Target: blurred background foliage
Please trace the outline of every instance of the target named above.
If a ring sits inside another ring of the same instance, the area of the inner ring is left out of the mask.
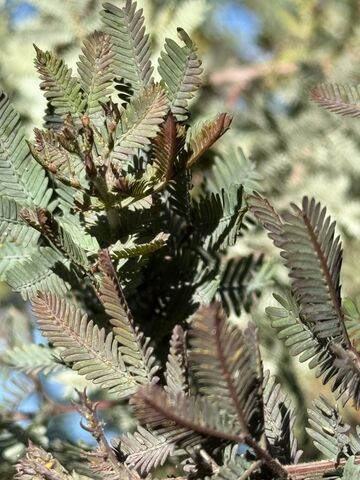
[[[250,189],[255,188],[270,199],[280,210],[293,201],[298,203],[304,195],[314,196],[324,204],[337,222],[344,244],[343,292],[354,297],[360,292],[359,260],[360,214],[360,143],[358,120],[340,118],[320,109],[310,102],[308,93],[311,87],[325,79],[331,82],[359,84],[360,72],[360,1],[353,0],[137,0],[144,10],[156,58],[165,37],[176,37],[176,26],[182,26],[197,43],[205,67],[204,86],[193,106],[193,116],[200,121],[217,112],[226,110],[234,115],[232,128],[217,146],[216,151],[203,160],[194,177],[194,183],[204,181],[204,172],[209,181],[218,155],[217,168],[228,168]],[[45,106],[33,64],[34,51],[32,44],[54,51],[75,67],[80,43],[87,34],[99,26],[100,0],[66,0],[54,2],[47,0],[0,0],[0,88],[8,93],[20,111],[30,136],[33,126],[41,126]],[[319,384],[306,368],[291,360],[281,342],[276,340],[263,311],[266,306],[273,304],[272,293],[286,285],[287,281],[276,253],[264,233],[249,221],[248,229],[230,255],[239,256],[255,251],[258,255],[265,254],[265,263],[248,285],[249,293],[264,291],[249,314],[243,314],[242,321],[251,315],[260,327],[260,336],[267,365],[280,376],[297,402],[299,423],[310,400],[319,393]],[[69,427],[78,421],[69,404],[73,386],[80,387],[78,376],[60,369],[43,382],[41,394],[51,398],[55,406],[51,412],[38,412],[39,393],[32,394],[30,402],[23,385],[18,392],[14,383],[0,398],[3,403],[19,402],[19,423],[26,429],[28,415],[36,419],[28,433],[0,431],[1,478],[6,478],[6,464],[18,455],[26,439],[33,438],[41,443],[45,424],[55,442],[74,441],[80,432]],[[35,333],[24,317],[30,315],[27,307],[4,287],[1,293],[0,349],[19,344]],[[108,413],[108,432],[124,428],[131,421],[120,407]],[[10,372],[4,365],[0,371],[7,381]],[[75,446],[68,444],[66,455],[70,456]],[[346,417],[349,422],[355,413],[349,410]],[[59,390],[60,381],[64,381],[68,388]],[[11,435],[17,436],[18,442],[13,443]],[[51,414],[51,421],[43,422]],[[308,445],[303,437],[304,449]]]

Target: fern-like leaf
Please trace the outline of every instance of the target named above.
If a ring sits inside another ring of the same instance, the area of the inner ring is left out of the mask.
[[[41,247],[31,255],[30,259],[24,259],[7,270],[6,275],[6,281],[13,290],[20,293],[24,299],[30,299],[35,296],[40,291],[48,291],[56,293],[59,295],[65,295],[69,289],[69,284],[63,277],[63,258],[51,248],[47,247]]]
[[[115,55],[114,60],[114,72],[117,78],[121,78],[125,84],[130,84],[135,95],[138,95],[143,88],[148,86],[152,81],[152,74],[153,68],[150,60],[151,52],[149,35],[145,33],[144,20],[142,13],[142,9],[137,10],[137,4],[131,0],[126,0],[126,4],[123,8],[119,8],[109,3],[104,4],[104,8],[101,14],[106,33],[110,35]]]
[[[123,361],[128,366],[128,370],[134,375],[139,383],[144,384],[156,381],[155,373],[159,369],[154,364],[153,350],[149,345],[149,341],[135,324],[131,311],[124,296],[123,291],[112,263],[108,252],[104,249],[99,256],[99,260],[100,266],[104,274],[99,291],[99,297],[104,306],[106,313],[109,315],[116,341],[118,342]]]
[[[157,434],[154,434],[140,426],[139,426],[134,434],[128,433],[121,438],[121,450],[126,454],[126,464],[134,468],[142,475],[149,473],[153,469],[163,465],[169,456],[174,452],[175,444],[167,440],[165,436]]]
[[[189,160],[188,158],[187,166],[190,167],[197,162],[200,157],[229,129],[232,121],[232,116],[226,113],[221,113],[213,120],[211,120],[202,125],[200,131],[191,136],[189,144],[189,150],[191,153]]]
[[[153,164],[157,170],[157,176],[167,182],[172,178],[174,167],[174,163],[177,157],[183,149],[185,138],[185,130],[176,121],[171,111],[164,122],[160,127],[159,131],[153,142],[153,150],[152,154]]]
[[[222,250],[235,244],[240,228],[242,217],[245,212],[242,209],[242,187],[237,185],[233,185],[226,191],[222,190],[220,194],[213,193],[201,198],[197,201],[193,202],[192,212],[192,223],[196,226],[197,233],[203,238],[203,248],[206,250],[211,249],[215,251]]]
[[[154,252],[164,247],[170,235],[161,232],[151,241],[147,243],[141,244],[132,243],[131,245],[124,244],[119,241],[114,244],[111,248],[111,254],[114,258],[119,259],[129,258],[138,256],[149,255]]]
[[[27,225],[22,219],[20,213],[22,207],[15,200],[4,197],[0,197],[0,243],[14,243],[23,247],[26,248],[36,245],[39,238],[39,233],[35,230]]]
[[[135,391],[137,383],[135,377],[131,376],[127,370],[118,348],[118,343],[113,337],[112,332],[106,335],[104,329],[100,329],[77,308],[69,304],[55,295],[48,293],[40,294],[32,300],[33,311],[38,316],[38,324],[42,332],[55,347],[60,347],[64,349],[61,353],[62,359],[81,375],[113,393],[117,394],[118,398],[126,398]]]
[[[260,195],[255,192],[253,194],[246,197],[246,200],[250,210],[261,223],[268,232],[268,236],[272,239],[276,247],[281,247],[283,239],[283,221],[279,215],[270,203]]]
[[[140,387],[131,400],[135,413],[141,424],[146,426],[152,430],[166,433],[168,440],[173,441],[182,448],[198,445],[211,438],[236,442],[241,441],[239,424],[234,422],[224,415],[219,414],[219,404],[212,402],[205,397],[188,397],[181,393],[176,394],[168,393],[156,386]]]
[[[88,267],[89,263],[85,252],[79,245],[75,243],[70,234],[59,224],[55,218],[49,211],[40,208],[33,210],[27,208],[22,210],[21,215],[24,220],[36,230],[38,231],[51,242],[53,246],[57,249],[67,258],[75,264],[85,269]]]
[[[323,396],[313,402],[313,408],[308,410],[310,428],[305,429],[313,439],[315,447],[328,458],[338,460],[342,457],[346,457],[351,454],[350,439],[350,426],[344,423],[337,408],[332,406]]]
[[[274,377],[270,376],[269,371],[266,371],[264,377],[264,410],[265,434],[269,450],[273,457],[278,459],[283,464],[297,463],[303,451],[297,451],[297,442],[293,434],[294,426],[296,418],[291,407],[291,402],[287,395],[283,393],[279,384],[277,384]]]
[[[255,255],[251,254],[245,257],[235,258],[229,259],[226,263],[224,270],[222,271],[218,289],[224,307],[229,314],[232,310],[239,316],[243,307],[247,311],[248,311],[253,299],[252,297],[260,294],[260,291],[251,291],[251,281],[263,264],[263,256],[253,257]]]
[[[253,438],[258,438],[262,434],[264,422],[262,415],[262,369],[260,357],[256,344],[256,336],[252,325],[243,333],[234,325],[227,321],[224,313],[219,306],[203,307],[195,316],[190,334],[191,353],[190,351],[191,368],[193,372],[201,394],[209,398],[213,398],[220,402],[226,412],[236,418],[244,434],[250,431]]]
[[[102,111],[101,103],[105,103],[110,95],[113,76],[113,65],[114,53],[111,48],[111,42],[110,37],[100,32],[95,31],[89,38],[84,41],[83,52],[78,63],[78,69],[81,80],[81,85],[86,97],[86,112],[92,117],[97,113]]]
[[[321,338],[332,338],[341,343],[350,345],[345,327],[341,304],[340,285],[340,271],[342,260],[342,251],[339,237],[335,237],[335,222],[331,222],[330,216],[326,216],[326,208],[322,206],[313,199],[309,201],[307,197],[304,197],[301,209],[294,205],[294,214],[286,213],[283,217],[285,221],[284,228],[284,240],[281,245],[292,282],[292,286],[296,300],[300,306],[300,313],[312,327],[317,335]]]
[[[167,39],[165,45],[165,51],[162,52],[159,61],[159,65],[158,69],[161,77],[166,85],[167,93],[170,103],[170,109],[178,121],[183,121],[187,119],[187,109],[189,100],[193,99],[194,94],[201,84],[201,75],[203,70],[201,66],[201,62],[196,53],[196,47],[183,29],[178,28],[178,35],[185,45],[181,47],[173,39]]]
[[[6,95],[0,92],[0,196],[12,198],[23,205],[27,204],[46,207],[52,194],[52,190],[48,186],[48,181],[43,170],[31,156],[28,146],[25,140],[25,135],[21,126],[20,117]]]
[[[182,392],[187,393],[189,389],[188,378],[187,352],[186,343],[186,334],[180,325],[176,325],[173,330],[170,342],[170,346],[165,374],[166,386],[164,387],[166,391],[174,393]]]
[[[35,46],[36,54],[35,65],[40,75],[41,82],[40,87],[44,92],[46,98],[53,107],[55,112],[63,118],[70,113],[75,116],[80,113],[83,102],[83,97],[80,84],[78,80],[72,76],[72,70],[67,67],[63,60],[59,59],[52,53],[48,51],[44,52]]]
[[[0,356],[0,361],[8,366],[27,374],[35,375],[41,372],[46,375],[61,368],[59,361],[57,361],[52,351],[42,345],[32,344],[16,346],[14,348],[6,350],[4,354]]]
[[[335,113],[343,116],[356,117],[360,117],[360,91],[359,87],[347,85],[331,84],[327,84],[323,83],[312,89],[310,93],[311,100],[313,101],[322,107]]]
[[[117,139],[113,153],[113,159],[119,161],[131,159],[136,150],[145,148],[150,143],[150,139],[155,138],[158,132],[160,124],[163,123],[165,115],[168,109],[166,95],[162,88],[158,85],[151,85],[140,92],[139,96],[132,99],[123,112],[118,126]]]

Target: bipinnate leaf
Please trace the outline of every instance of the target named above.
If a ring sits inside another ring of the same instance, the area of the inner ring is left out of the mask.
[[[322,83],[313,88],[310,92],[310,96],[311,100],[326,109],[343,116],[356,117],[360,117],[360,91],[358,86]]]
[[[346,350],[335,342],[318,336],[306,322],[299,312],[299,308],[293,296],[289,293],[284,298],[278,295],[274,295],[275,299],[280,303],[281,307],[267,307],[266,312],[271,321],[272,326],[278,330],[278,335],[289,349],[290,354],[295,356],[299,355],[299,362],[305,362],[309,361],[308,365],[310,369],[315,369],[315,373],[316,377],[321,377],[324,384],[331,381],[331,388],[336,394],[337,399],[341,397],[344,404],[351,398],[357,408],[360,404],[360,393],[359,389],[360,375],[360,366],[358,357],[353,349]]]
[[[164,389],[169,392],[175,393],[182,392],[187,393],[189,388],[188,379],[187,351],[186,340],[186,334],[180,325],[176,325],[173,330],[170,343],[168,358],[166,365],[165,375],[166,385]]]
[[[264,420],[262,414],[262,368],[254,326],[250,326],[243,332],[237,327],[229,322],[220,306],[215,304],[201,309],[195,315],[190,333],[190,366],[201,394],[220,403],[227,414],[237,419],[239,426],[245,435],[249,432],[255,438],[259,438],[263,431]]]
[[[196,163],[207,150],[229,129],[232,121],[232,116],[226,113],[221,113],[213,120],[211,120],[204,123],[199,131],[192,135],[189,144],[189,150],[191,154],[186,165],[189,167]]]
[[[315,447],[329,459],[338,460],[342,457],[346,457],[352,453],[358,453],[351,450],[350,426],[344,423],[337,408],[330,404],[325,397],[321,396],[320,398],[313,401],[313,407],[308,409],[309,423],[311,428],[306,429],[309,435],[312,437]]]
[[[246,201],[249,207],[249,209],[261,223],[268,232],[268,236],[272,239],[276,247],[281,247],[283,239],[283,221],[272,205],[264,198],[259,194],[257,192],[253,192],[253,194],[247,196]]]
[[[238,236],[243,216],[246,210],[242,209],[243,190],[241,186],[232,184],[227,191],[223,190],[219,193],[211,193],[204,196],[193,202],[191,212],[192,222],[196,228],[196,234],[203,239],[202,247],[206,250],[220,251],[234,245]]]
[[[116,393],[117,398],[126,398],[136,390],[138,379],[127,370],[118,347],[118,343],[114,338],[112,333],[106,334],[104,329],[100,329],[92,320],[88,320],[86,315],[79,309],[53,294],[49,293],[40,293],[32,301],[33,310],[38,319],[38,324],[42,332],[55,347],[60,347],[64,349],[61,354],[62,359],[80,374],[89,380],[112,393]]]
[[[20,117],[14,107],[9,101],[8,96],[0,91],[0,195],[5,202],[4,197],[15,200],[22,205],[30,205],[46,207],[52,194],[52,189],[49,187],[47,178],[44,171],[32,157],[25,139],[25,134],[21,124]]]
[[[345,326],[341,304],[340,285],[340,272],[342,260],[342,251],[340,238],[335,236],[335,222],[331,222],[331,218],[326,215],[326,207],[322,208],[320,203],[316,203],[314,199],[304,197],[301,209],[293,204],[294,214],[286,212],[283,216],[285,222],[283,227],[284,231],[283,240],[281,246],[286,265],[289,270],[289,275],[292,280],[292,287],[296,301],[300,306],[300,312],[308,324],[313,326],[313,331],[321,338],[332,338],[341,344],[349,346],[349,341]]]
[[[39,73],[41,81],[40,87],[44,92],[45,97],[50,103],[56,113],[64,118],[66,115],[71,114],[75,116],[80,113],[83,101],[83,97],[80,84],[78,80],[72,76],[72,70],[68,68],[64,61],[58,58],[52,53],[48,51],[44,52],[35,45],[36,53],[35,65]]]
[[[120,241],[116,242],[111,248],[111,256],[116,259],[130,258],[139,256],[148,255],[164,247],[170,235],[160,232],[155,238],[147,243],[138,244],[134,243],[130,244],[132,245],[124,244]]]
[[[150,59],[151,55],[149,35],[145,32],[143,12],[142,9],[137,9],[137,3],[131,0],[126,0],[124,7],[120,8],[110,3],[105,3],[101,13],[105,31],[111,38],[112,48],[115,55],[114,60],[114,73],[117,78],[122,79],[124,83],[130,84],[135,96],[139,94],[141,90],[149,85],[152,81],[152,73],[153,69]]]
[[[136,324],[123,292],[120,282],[107,250],[102,250],[99,255],[99,265],[104,275],[102,279],[99,291],[99,296],[107,314],[110,316],[110,322],[113,327],[114,336],[119,345],[119,351],[121,352],[122,358],[129,371],[136,375],[138,382],[144,384],[154,382],[157,380],[155,376],[158,368],[154,363],[153,350],[149,345],[149,340],[144,335]]]
[[[264,407],[265,436],[267,441],[268,449],[273,457],[278,459],[283,464],[290,464],[297,463],[303,451],[297,449],[297,441],[293,433],[296,418],[288,395],[282,391],[280,384],[277,383],[274,377],[270,375],[269,370],[264,373],[264,391],[263,395]]]
[[[187,119],[188,115],[187,107],[201,83],[201,75],[203,70],[201,66],[201,61],[197,55],[195,46],[189,37],[183,29],[178,28],[178,34],[185,46],[180,47],[173,39],[166,39],[164,51],[161,53],[158,70],[165,85],[170,103],[170,109],[178,121],[183,121]]]
[[[24,222],[20,214],[22,207],[20,204],[13,199],[8,198],[5,196],[0,198],[0,242],[4,244],[15,244],[27,248],[34,247],[37,243],[39,239],[39,233]]]
[[[24,258],[7,270],[6,275],[6,281],[13,291],[19,292],[24,299],[30,299],[37,295],[38,291],[47,292],[53,292],[61,296],[65,296],[70,287],[65,274],[67,265],[64,265],[64,260],[62,256],[50,247],[39,247],[39,249],[33,252],[29,258]]]
[[[158,133],[153,142],[153,147],[152,156],[153,164],[157,170],[157,174],[159,178],[169,182],[172,177],[174,169],[174,162],[184,147],[185,137],[185,129],[177,123],[173,114],[170,111],[165,121],[161,125]]]
[[[142,475],[149,473],[151,470],[163,465],[169,456],[171,456],[175,449],[175,444],[162,435],[153,433],[138,425],[137,431],[133,433],[128,433],[121,438],[121,451],[125,453],[126,457],[125,464],[134,468]]]
[[[111,37],[100,32],[95,31],[84,42],[82,50],[83,54],[80,57],[78,64],[78,69],[81,81],[81,85],[85,95],[86,106],[85,111],[92,117],[97,113],[102,111],[101,103],[105,103],[110,95],[113,76],[113,62],[115,53],[111,50]]]
[[[158,431],[163,434],[166,432],[166,437],[181,447],[200,445],[210,438],[218,439],[233,442],[241,442],[240,426],[227,416],[220,414],[219,404],[205,397],[189,397],[182,393],[169,393],[157,386],[140,387],[130,402],[141,425],[147,426],[152,431]]]
[[[150,144],[150,140],[156,136],[167,112],[168,108],[166,96],[164,91],[161,86],[154,84],[140,91],[138,98],[134,96],[120,116],[121,117],[117,132],[117,139],[114,147],[113,156],[113,160],[118,161],[130,160],[137,149],[142,149]]]

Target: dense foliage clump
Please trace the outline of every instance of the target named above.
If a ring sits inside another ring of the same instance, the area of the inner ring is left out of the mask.
[[[37,47],[35,63],[47,103],[43,129],[35,128],[33,140],[26,140],[19,116],[4,92],[0,97],[0,203],[1,279],[31,303],[37,326],[20,319],[29,329],[26,341],[8,344],[1,356],[1,363],[9,374],[0,421],[1,472],[4,478],[59,480],[72,479],[173,478],[254,479],[357,478],[360,474],[360,431],[351,432],[336,406],[320,396],[309,410],[309,435],[326,460],[302,464],[295,429],[296,420],[290,398],[263,365],[256,326],[252,321],[243,329],[228,316],[248,309],[261,292],[256,281],[264,259],[253,253],[236,258],[229,250],[257,218],[283,257],[290,281],[289,291],[275,297],[280,306],[267,309],[269,320],[292,354],[308,364],[342,403],[351,402],[357,410],[360,404],[359,304],[342,300],[340,284],[342,245],[326,209],[313,199],[304,198],[301,206],[293,205],[291,211],[278,213],[267,199],[241,184],[238,168],[245,159],[239,157],[218,159],[205,176],[197,164],[230,127],[233,118],[224,112],[204,122],[190,122],[189,104],[201,84],[202,67],[195,45],[184,30],[178,28],[179,42],[167,38],[155,72],[142,12],[132,0],[120,8],[106,2],[101,13],[103,27],[84,40],[76,77],[62,59]],[[92,436],[95,445],[70,443],[51,436],[49,417],[60,410],[46,390],[46,378],[65,376],[72,370],[84,378],[86,389],[74,388],[76,402],[64,406],[81,412],[82,426]],[[319,86],[313,92],[313,99],[336,112],[356,114],[356,108],[333,87]],[[40,404],[36,412],[22,418],[17,405],[34,391]],[[116,436],[111,442],[100,415],[113,412],[118,421]],[[30,341],[36,328],[48,339],[46,345]],[[136,418],[126,432],[125,418]]]

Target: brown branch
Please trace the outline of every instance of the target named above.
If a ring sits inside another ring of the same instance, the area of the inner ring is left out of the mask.
[[[340,467],[344,467],[347,459],[342,459],[338,461],[330,460],[326,460],[290,465],[284,467],[287,472],[291,476],[293,480],[304,480],[313,476],[314,475],[321,475],[335,471]],[[356,465],[360,465],[360,455],[355,457],[354,462]]]

